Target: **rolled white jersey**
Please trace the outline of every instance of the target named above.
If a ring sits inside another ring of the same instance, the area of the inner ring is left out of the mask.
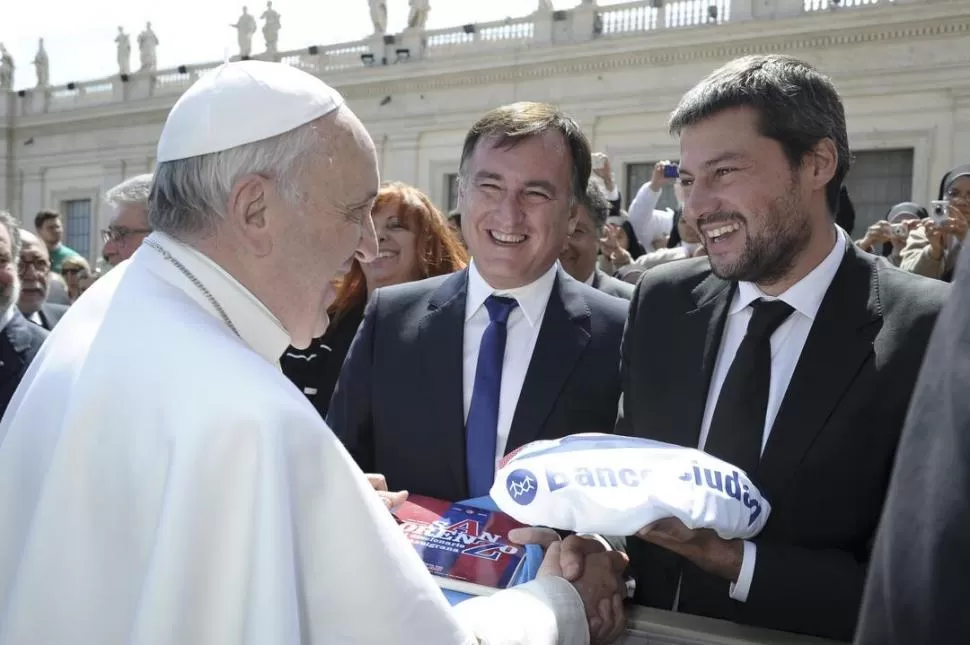
[[[520,522],[585,533],[628,536],[660,518],[676,517],[690,529],[709,528],[725,539],[752,538],[761,531],[770,513],[770,505],[743,471],[700,450],[646,439],[594,433],[529,443],[507,456],[497,472],[491,495],[500,509]]]

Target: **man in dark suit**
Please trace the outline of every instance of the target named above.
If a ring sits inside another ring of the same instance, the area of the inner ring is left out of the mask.
[[[19,256],[19,272],[21,287],[18,305],[21,312],[26,319],[48,330],[53,330],[69,307],[47,301],[51,280],[51,266],[49,253],[46,244],[31,232],[21,229],[19,233],[22,241]]]
[[[0,419],[5,412],[27,368],[48,335],[47,331],[27,321],[18,310],[16,302],[20,291],[20,282],[17,268],[21,242],[17,221],[5,211],[0,211]]]
[[[709,258],[670,263],[644,274],[634,296],[622,350],[623,414],[616,432],[702,449],[746,471],[772,506],[765,529],[752,540],[724,540],[709,530],[690,530],[674,518],[662,520],[627,541],[638,603],[777,629],[850,641],[855,627],[869,555],[906,410],[934,321],[947,295],[947,285],[900,272],[881,259],[861,252],[834,222],[841,186],[850,162],[843,107],[832,82],[806,63],[784,56],[752,56],[727,64],[686,94],[671,118],[671,132],[680,135],[684,217],[700,233]]]
[[[970,433],[970,341],[970,254],[964,254],[958,267],[951,297],[942,311],[927,352],[902,436],[882,520],[873,552],[857,636],[856,645],[909,645],[919,643],[970,643],[970,612],[966,611],[970,590],[968,547],[970,543]]]
[[[494,109],[474,125],[465,141],[460,168],[460,205],[463,234],[474,259],[469,268],[459,273],[377,290],[369,301],[362,324],[346,360],[329,410],[328,423],[365,472],[382,472],[390,488],[454,501],[488,494],[498,458],[527,442],[585,431],[612,431],[619,399],[618,350],[628,304],[572,279],[557,264],[558,255],[576,222],[575,204],[584,198],[591,165],[588,141],[573,120],[547,104],[523,103]]]
[[[567,243],[559,258],[564,270],[578,281],[583,282],[609,295],[629,300],[633,294],[633,285],[614,278],[597,268],[597,261],[600,239],[603,235],[607,218],[611,210],[611,206],[602,188],[595,181],[590,181],[583,199],[577,207],[578,216],[576,226],[568,238]]]

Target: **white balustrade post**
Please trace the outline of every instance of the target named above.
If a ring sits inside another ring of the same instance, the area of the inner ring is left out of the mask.
[[[549,10],[539,9],[532,16],[534,23],[533,40],[536,45],[547,45],[553,43],[554,20],[554,12]]]
[[[570,11],[572,22],[572,37],[575,42],[585,42],[591,40],[596,36],[595,29],[597,18],[598,7],[591,1],[584,1],[580,4]]]

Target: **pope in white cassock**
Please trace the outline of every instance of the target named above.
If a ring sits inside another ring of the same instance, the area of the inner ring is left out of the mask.
[[[372,643],[587,643],[586,611],[576,587],[557,575],[544,575],[526,585],[450,608],[371,486],[307,400],[278,369],[277,359],[288,345],[305,346],[326,327],[326,310],[334,295],[327,284],[355,254],[365,261],[376,255],[376,240],[370,212],[379,184],[375,149],[362,125],[334,90],[308,74],[280,64],[251,61],[227,64],[198,81],[173,107],[162,132],[150,205],[151,234],[132,258],[102,278],[72,307],[33,362],[0,425],[0,645],[254,645]]]

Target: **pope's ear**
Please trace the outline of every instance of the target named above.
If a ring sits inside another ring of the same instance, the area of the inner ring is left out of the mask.
[[[242,177],[234,185],[230,195],[227,207],[227,218],[232,226],[241,233],[253,250],[260,256],[270,251],[267,215],[267,203],[270,198],[271,182],[268,178],[255,174]]]

